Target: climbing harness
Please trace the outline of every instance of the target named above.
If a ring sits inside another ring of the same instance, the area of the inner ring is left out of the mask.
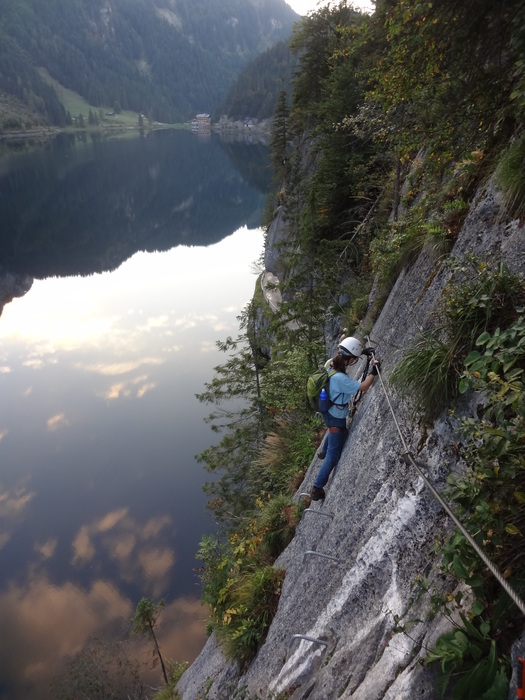
[[[476,542],[459,520],[450,507],[443,499],[431,481],[423,470],[424,465],[417,461],[409,449],[405,440],[388,395],[380,370],[378,369],[378,375],[386,400],[405,451],[402,458],[405,463],[413,466],[422,478],[432,494],[455,524],[477,554],[505,591],[520,610],[525,616],[525,603],[509,584],[494,564]]]

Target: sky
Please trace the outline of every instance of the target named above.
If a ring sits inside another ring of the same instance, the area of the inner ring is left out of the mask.
[[[286,0],[287,4],[299,14],[304,15],[313,10],[319,9],[319,7],[327,4],[329,0]],[[366,11],[372,11],[373,7],[373,3],[372,0],[354,0],[353,4],[356,9],[360,9]]]

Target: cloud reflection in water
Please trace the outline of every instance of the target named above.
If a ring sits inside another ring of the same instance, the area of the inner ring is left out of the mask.
[[[0,387],[4,400],[0,408],[0,629],[0,685],[19,688],[16,699],[37,700],[64,656],[78,652],[92,635],[124,640],[129,619],[141,595],[168,599],[159,630],[159,641],[167,658],[193,660],[204,644],[206,611],[201,604],[193,570],[199,538],[212,527],[206,516],[201,485],[207,478],[193,457],[216,440],[202,420],[208,411],[193,398],[212,376],[212,367],[222,361],[214,342],[237,331],[236,316],[252,295],[255,282],[248,265],[260,254],[263,233],[243,230],[207,249],[178,248],[163,254],[137,254],[112,274],[36,282],[28,294],[6,306],[0,320]]]

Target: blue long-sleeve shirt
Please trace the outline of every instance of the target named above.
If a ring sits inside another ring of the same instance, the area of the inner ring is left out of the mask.
[[[345,419],[349,412],[348,405],[353,395],[359,390],[360,382],[354,379],[349,378],[345,373],[337,372],[329,379],[329,399],[336,404],[330,407],[328,412],[335,418]],[[324,366],[329,370],[330,368],[330,360]]]

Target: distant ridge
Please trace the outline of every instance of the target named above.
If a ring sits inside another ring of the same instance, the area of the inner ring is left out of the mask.
[[[288,40],[294,23],[300,17],[282,0],[223,0],[211,3],[201,0],[59,0],[53,3],[44,3],[39,0],[3,0],[0,24],[0,132],[20,125],[7,108],[17,103],[33,114],[35,123],[65,124],[68,116],[54,87],[42,78],[42,69],[61,85],[77,93],[95,108],[133,110],[157,121],[168,122],[185,121],[199,111],[214,112],[241,71],[250,61],[278,42]]]

